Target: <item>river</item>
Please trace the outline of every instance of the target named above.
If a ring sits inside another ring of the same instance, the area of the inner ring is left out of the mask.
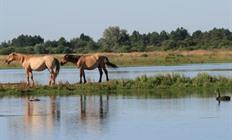
[[[120,67],[116,69],[113,69],[109,68],[109,78],[112,79],[135,79],[135,78],[143,75],[152,76],[169,73],[177,73],[185,76],[192,77],[196,76],[198,73],[202,73],[205,72],[210,74],[211,75],[219,75],[227,77],[232,77],[232,63],[215,63],[213,64],[192,64],[173,66],[157,66],[135,67]],[[16,83],[20,82],[25,81],[25,71],[22,69],[4,69],[0,70],[0,83]],[[79,70],[75,68],[61,68],[60,73],[57,79],[58,82],[64,82],[75,83],[79,81]],[[37,83],[42,84],[47,84],[48,82],[49,74],[47,70],[46,70],[42,72],[34,72],[34,79]],[[99,78],[99,74],[98,70],[86,70],[86,77],[87,81],[92,82],[96,82]],[[103,80],[105,80],[105,75],[103,75]]]
[[[57,97],[39,97],[41,101],[37,102],[28,102],[27,98],[19,97],[6,97],[0,98],[0,135],[2,140],[78,140],[108,140],[131,139],[135,140],[148,139],[177,140],[181,139],[196,140],[230,140],[232,137],[232,102],[223,102],[219,105],[215,100],[215,97],[211,97],[205,98],[192,96],[180,98],[161,98],[130,96],[105,96],[79,96]]]

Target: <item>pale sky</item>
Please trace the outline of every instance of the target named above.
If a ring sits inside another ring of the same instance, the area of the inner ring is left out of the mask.
[[[82,33],[89,35],[96,40],[100,38],[105,28],[112,26],[118,26],[125,29],[130,33],[134,30],[138,30],[139,32],[144,33],[155,31],[159,32],[163,30],[169,31],[174,30],[178,27],[183,27],[187,29],[191,32],[199,29],[204,31],[209,30],[215,27],[220,28],[226,28],[232,30],[232,0],[0,0],[0,42],[14,38],[21,34],[36,35],[40,35],[47,40],[59,39],[62,36],[69,40],[70,39],[78,36]]]

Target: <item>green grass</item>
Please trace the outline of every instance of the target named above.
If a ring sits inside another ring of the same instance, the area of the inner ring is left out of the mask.
[[[92,94],[111,93],[118,94],[118,93],[122,94],[126,94],[134,91],[139,92],[137,91],[146,92],[150,92],[156,94],[161,90],[172,91],[185,91],[188,93],[194,93],[192,92],[203,93],[198,91],[206,91],[211,93],[215,95],[214,91],[218,88],[220,88],[222,92],[232,92],[232,79],[219,76],[211,76],[205,73],[203,73],[193,78],[186,77],[176,74],[170,75],[172,74],[163,75],[152,77],[143,76],[138,78],[134,80],[113,80],[108,82],[98,83],[76,84],[71,84],[65,83],[50,87],[51,86],[46,86],[38,85],[34,87],[26,87],[24,83],[14,84],[0,84],[0,96],[12,95],[16,96],[31,95],[69,95]]]

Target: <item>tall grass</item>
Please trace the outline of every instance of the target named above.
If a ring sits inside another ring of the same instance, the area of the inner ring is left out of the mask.
[[[177,74],[170,74],[162,75],[151,77],[143,76],[139,77],[134,80],[113,80],[108,82],[98,83],[77,84],[61,83],[53,87],[47,86],[38,85],[34,87],[26,87],[23,83],[17,84],[0,84],[0,95],[9,95],[13,94],[24,95],[30,94],[35,95],[69,95],[87,93],[94,93],[104,91],[102,92],[109,91],[116,91],[114,92],[129,90],[151,90],[149,91],[161,89],[176,90],[182,90],[186,89],[194,91],[197,90],[209,90],[213,92],[216,88],[224,89],[232,91],[232,79],[224,77],[218,76],[211,76],[206,73],[202,73],[197,75],[197,76],[193,78],[185,77],[181,75]]]
[[[174,65],[178,64],[195,63],[205,63],[226,62],[232,62],[232,50],[224,50],[220,49],[221,50],[205,50],[185,51],[164,51],[144,52],[120,53],[100,53],[107,56],[108,56],[110,60],[111,61],[116,64],[120,66],[135,66],[156,65]],[[5,63],[4,63],[6,56],[2,55],[1,57],[0,55],[0,68],[13,68],[19,67],[21,66],[17,63],[13,63],[9,65]],[[57,57],[59,59],[63,58],[63,54],[58,54],[53,56]],[[73,66],[73,64],[69,64],[65,66]]]

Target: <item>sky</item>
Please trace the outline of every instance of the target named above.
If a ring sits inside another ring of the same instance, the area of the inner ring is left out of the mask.
[[[0,42],[10,40],[21,34],[36,35],[41,35],[46,40],[50,40],[59,39],[60,37],[64,37],[68,40],[77,37],[82,33],[84,33],[90,36],[95,40],[99,39],[102,36],[104,29],[110,26],[118,26],[123,29],[126,29],[130,33],[134,30],[144,33],[156,31],[159,32],[163,30],[169,31],[174,30],[178,27],[183,27],[192,32],[199,29],[203,31],[209,30],[215,27],[218,28],[226,28],[232,30],[232,0],[0,0]]]

